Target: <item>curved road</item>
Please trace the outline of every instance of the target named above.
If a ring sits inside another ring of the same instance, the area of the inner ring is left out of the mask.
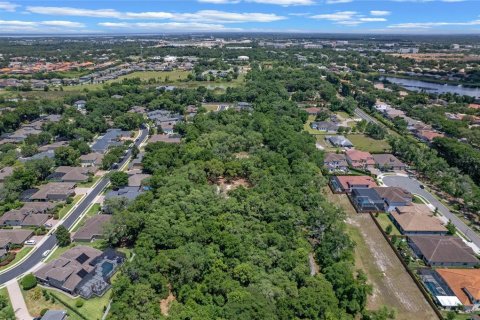
[[[471,229],[442,203],[429,192],[427,190],[420,188],[420,184],[421,184],[418,180],[403,176],[384,176],[383,179],[383,183],[387,186],[397,187],[401,187],[414,194],[418,194],[424,198],[434,206],[437,207],[439,212],[453,223],[456,227],[459,230],[478,247],[480,248],[480,236]]]
[[[11,269],[1,274],[0,275],[0,285],[16,278],[26,272],[27,272],[40,262],[43,258],[42,254],[47,250],[53,249],[57,243],[56,235],[50,234],[47,239],[30,254],[23,262]],[[105,175],[95,187],[68,216],[61,225],[65,226],[69,230],[75,222],[94,200],[103,190],[109,182],[107,177]],[[148,135],[148,128],[142,127],[140,136],[135,142],[135,146],[139,147],[141,143],[145,140]],[[129,159],[131,154],[131,150],[130,148],[119,164],[120,169]]]

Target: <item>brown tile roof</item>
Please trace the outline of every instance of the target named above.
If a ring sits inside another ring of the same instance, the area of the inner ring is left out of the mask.
[[[55,195],[65,196],[66,197],[74,194],[75,183],[67,182],[51,182],[40,186],[38,191],[29,198],[35,200],[48,200],[50,196]]]
[[[25,213],[19,210],[12,210],[5,213],[0,219],[0,225],[4,225],[9,221],[17,221],[19,225],[24,226],[42,226],[47,222],[49,218],[49,214],[39,214]]]
[[[112,216],[107,214],[97,214],[92,217],[85,222],[85,225],[76,231],[72,238],[77,241],[90,241],[94,238],[99,238],[103,236],[103,229],[106,224],[111,220]]]
[[[478,263],[480,262],[476,257],[472,249],[465,244],[459,237],[438,235],[420,235],[416,236],[410,236],[409,239],[417,246],[428,261],[433,262],[458,263]]]
[[[375,187],[374,189],[379,195],[382,199],[387,200],[389,201],[387,202],[405,202],[403,201],[411,202],[413,197],[411,193],[402,188],[398,187]]]
[[[5,167],[1,169],[0,170],[0,181],[4,181],[5,179],[13,173],[14,169],[13,167]]]
[[[55,173],[61,173],[65,174],[58,180],[63,181],[71,181],[75,182],[80,181],[86,181],[89,177],[88,173],[92,174],[96,172],[95,171],[92,167],[77,167],[63,166],[59,166],[55,171]]]
[[[418,133],[419,136],[429,141],[432,141],[434,138],[439,137],[444,137],[444,134],[429,130],[420,130]]]
[[[375,181],[372,177],[366,176],[337,176],[336,178],[339,182],[343,190],[349,190],[352,186],[361,185],[368,185],[366,186],[370,188],[378,186],[377,185]]]
[[[381,167],[398,167],[405,166],[405,164],[398,159],[398,158],[391,154],[374,154],[373,157],[376,165],[377,165]]]
[[[374,165],[375,163],[373,159],[373,156],[368,152],[366,152],[354,149],[350,149],[346,151],[346,156],[348,161],[353,162],[352,165],[354,165],[358,163],[358,162],[363,163],[367,165]]]
[[[470,299],[466,293],[466,291],[476,300],[480,300],[480,269],[436,269],[436,271],[442,278],[446,283],[452,290],[463,305],[468,306],[473,305],[473,303]]]
[[[331,153],[326,153],[324,160],[324,163],[333,162],[341,162],[345,164],[345,166],[347,165],[346,158],[347,157],[343,154]]]
[[[434,216],[432,212],[428,206],[423,204],[413,204],[406,206],[402,206],[396,207],[396,210],[392,211],[391,214],[392,216],[402,228],[405,232],[424,231],[438,231],[436,232],[446,231],[446,229],[438,218]]]
[[[164,134],[157,134],[153,135],[149,138],[148,143],[162,142],[171,143],[180,143],[181,141],[182,140],[178,137],[170,135]]]
[[[152,176],[148,174],[132,174],[128,179],[128,186],[135,187],[139,187],[142,185],[142,181]]]
[[[1,230],[0,231],[0,242],[2,242],[6,240],[10,243],[17,244],[22,244],[27,240],[33,235],[33,231],[32,230],[20,229],[3,229]]]

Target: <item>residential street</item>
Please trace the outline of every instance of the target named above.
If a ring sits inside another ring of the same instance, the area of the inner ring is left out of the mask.
[[[55,234],[51,234],[46,236],[47,237],[44,242],[39,245],[25,260],[12,269],[0,274],[0,285],[16,278],[29,271],[44,258],[42,255],[46,250],[50,250],[54,248],[57,242]],[[63,222],[62,225],[69,229],[70,229],[82,214],[105,188],[109,181],[107,177],[103,177],[97,185],[93,189],[73,210]],[[148,129],[143,128],[141,133],[135,144],[138,146],[145,140],[148,135]],[[129,149],[128,153],[119,164],[120,168],[130,159],[131,149]]]
[[[436,198],[429,192],[424,189],[420,188],[420,186],[422,183],[415,179],[410,178],[405,176],[384,176],[383,179],[384,184],[388,186],[392,186],[401,187],[405,189],[414,194],[418,194],[424,198],[434,206],[438,208],[438,211],[448,219],[452,221],[456,228],[465,234],[476,246],[480,248],[480,237],[444,205]]]

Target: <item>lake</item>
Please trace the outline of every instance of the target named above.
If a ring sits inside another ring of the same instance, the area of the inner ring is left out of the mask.
[[[476,98],[480,98],[480,88],[475,88],[467,87],[445,84],[445,85],[434,83],[417,80],[408,79],[392,77],[381,77],[380,80],[384,79],[401,86],[409,90],[420,92],[420,91],[424,91],[428,93],[434,93],[438,94],[445,93],[449,93],[470,96]]]

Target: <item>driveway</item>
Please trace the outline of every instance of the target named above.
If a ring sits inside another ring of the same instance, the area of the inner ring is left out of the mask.
[[[428,191],[424,189],[420,188],[420,186],[422,183],[415,179],[403,176],[395,176],[383,176],[383,182],[386,186],[390,186],[401,187],[414,194],[420,195],[438,209],[439,212],[453,223],[459,231],[460,230],[468,238],[480,249],[480,236],[478,235],[469,227]]]
[[[16,319],[21,320],[30,320],[34,318],[29,314],[25,301],[18,283],[16,280],[9,282],[7,288],[10,299],[13,309],[15,313]]]

